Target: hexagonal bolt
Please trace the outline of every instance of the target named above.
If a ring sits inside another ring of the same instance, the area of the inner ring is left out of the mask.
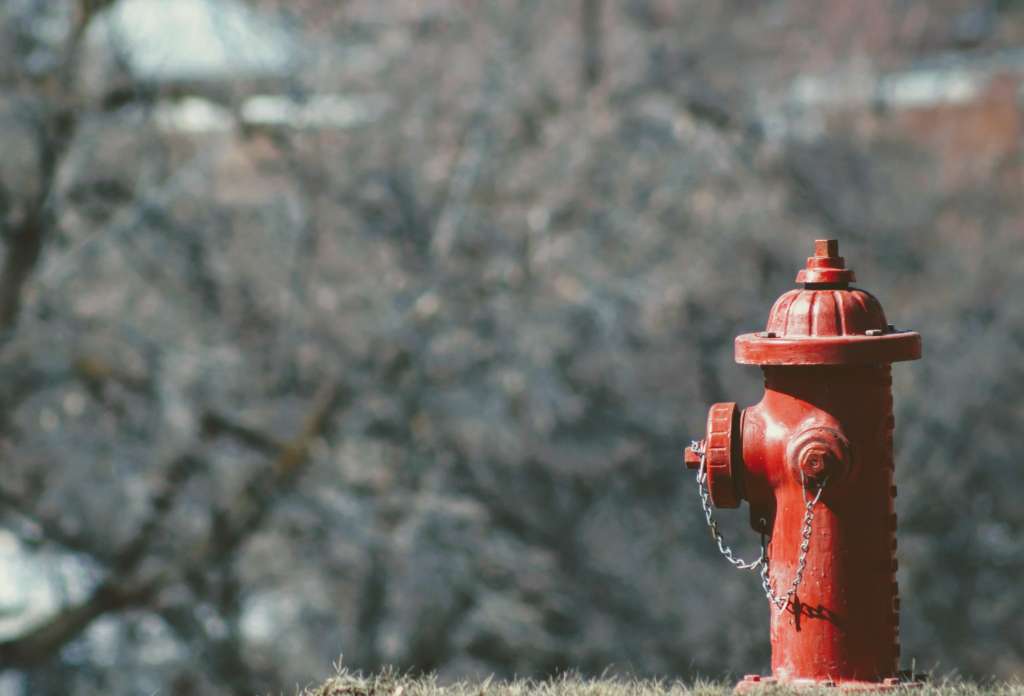
[[[801,454],[799,462],[801,471],[809,478],[817,480],[823,478],[827,472],[834,468],[837,464],[837,457],[824,446],[812,446],[804,450]]]
[[[830,428],[820,427],[813,427],[799,433],[790,443],[787,449],[787,459],[795,475],[805,481],[805,485],[815,484],[826,479],[836,482],[842,479],[848,472],[850,463],[849,444],[846,438],[839,432]]]
[[[838,257],[838,240],[832,239],[820,239],[814,241],[815,256],[822,257]]]

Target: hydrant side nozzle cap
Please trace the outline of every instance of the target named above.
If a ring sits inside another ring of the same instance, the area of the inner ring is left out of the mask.
[[[815,256],[808,257],[806,267],[798,272],[796,279],[797,283],[835,286],[841,288],[848,287],[849,283],[857,280],[854,271],[845,267],[845,259],[838,254],[838,240],[832,239],[820,239],[815,241]]]

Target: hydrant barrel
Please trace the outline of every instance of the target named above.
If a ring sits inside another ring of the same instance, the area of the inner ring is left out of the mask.
[[[771,634],[773,677],[782,682],[892,685],[899,662],[899,600],[896,579],[896,534],[891,363],[921,357],[920,335],[890,326],[879,301],[868,292],[849,286],[855,276],[839,255],[836,240],[816,240],[814,254],[797,276],[798,288],[781,295],[770,311],[766,331],[737,336],[735,346],[738,363],[759,365],[764,371],[765,392],[761,401],[738,414],[727,441],[723,439],[722,417],[708,419],[708,433],[695,452],[687,453],[687,465],[697,467],[716,507],[734,507],[746,499],[753,529],[769,537],[765,575],[772,605]],[[723,482],[723,452],[729,452],[728,480],[743,482],[727,490]],[[737,494],[714,496],[716,470],[720,490]]]
[[[781,450],[783,444],[791,446],[806,422],[830,421],[831,430],[844,434],[853,460],[845,463],[845,470],[830,474],[814,516],[803,581],[789,606],[782,613],[772,612],[772,672],[779,678],[872,681],[895,675],[899,657],[893,483],[891,378],[889,366],[827,366],[785,367],[765,366],[766,390],[763,402],[746,410],[758,429],[783,428],[790,443],[777,442],[779,459],[772,461],[771,443],[750,443],[749,456],[782,480],[775,488],[775,511],[769,548],[770,568],[776,587],[785,587],[797,571],[805,512],[806,487],[801,484],[798,463]]]

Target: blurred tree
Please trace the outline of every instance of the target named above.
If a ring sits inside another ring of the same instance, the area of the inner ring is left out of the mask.
[[[971,75],[924,59],[949,47],[962,2],[873,4],[853,14],[843,2],[727,3],[408,3],[76,1],[13,0],[0,7],[0,206],[4,258],[0,265],[0,436],[4,465],[0,491],[0,659],[9,693],[248,693],[279,690],[322,676],[339,656],[351,667],[438,670],[444,678],[487,673],[542,675],[563,669],[677,676],[756,669],[766,661],[767,610],[752,578],[728,572],[709,544],[679,454],[711,400],[755,398],[759,376],[732,364],[731,338],[762,323],[816,236],[841,236],[845,254],[896,320],[923,331],[926,360],[896,373],[905,657],[985,675],[1020,673],[1022,598],[1009,590],[1022,570],[1015,434],[1021,424],[1023,315],[1012,299],[1021,274],[1022,166],[1012,85],[1024,72],[1012,47],[1024,32],[1021,14],[1002,8],[974,51],[948,58]],[[233,72],[230,45],[275,46]],[[739,547],[748,536],[741,515],[724,522]],[[174,62],[184,46],[188,65],[218,68],[188,77]]]

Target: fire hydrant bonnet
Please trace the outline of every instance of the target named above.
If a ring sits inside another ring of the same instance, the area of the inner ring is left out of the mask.
[[[863,290],[848,286],[855,276],[839,255],[836,240],[815,240],[815,256],[808,258],[807,267],[798,273],[797,280],[803,287],[784,293],[772,307],[765,331],[738,336],[735,340],[735,358],[738,363],[760,365],[862,365],[881,364],[918,359],[921,355],[921,339],[917,332],[898,330],[887,322],[882,306],[874,296]]]

